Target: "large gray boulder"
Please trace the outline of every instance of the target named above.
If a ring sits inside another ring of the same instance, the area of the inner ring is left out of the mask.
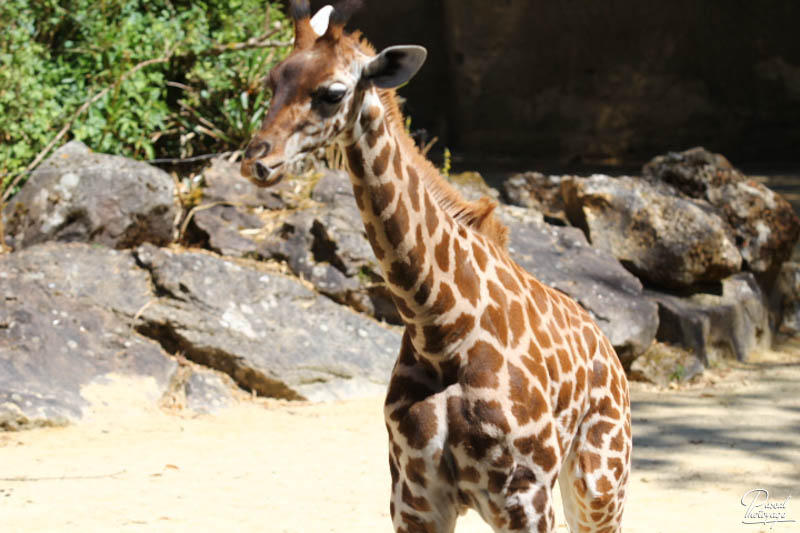
[[[223,160],[216,160],[203,174],[205,185],[202,202],[192,215],[188,239],[225,256],[252,258],[285,263],[291,273],[311,283],[316,290],[338,303],[349,306],[357,311],[394,324],[400,324],[400,317],[382,280],[377,263],[367,240],[353,194],[349,178],[345,172],[322,169],[315,175],[286,180],[274,188],[257,188],[239,175],[239,168]]]
[[[540,214],[534,210],[502,205],[497,211],[502,221],[509,226],[510,232],[509,252],[515,261],[541,281],[571,296],[590,313],[614,346],[621,361],[627,365],[650,346],[654,339],[658,324],[657,306],[643,296],[643,287],[640,281],[623,268],[617,260],[607,253],[591,247],[582,232],[578,228],[553,226],[543,222]]]
[[[735,238],[745,264],[745,268],[765,278],[774,279],[782,263],[790,258],[792,250],[800,235],[800,220],[787,200],[758,182],[749,179],[735,168],[721,154],[714,154],[702,148],[694,148],[683,152],[658,156],[644,166],[643,173],[648,179],[672,185],[690,198],[701,199],[714,206],[733,229]]]
[[[264,240],[257,253],[260,257],[285,261],[292,273],[310,282],[316,290],[337,302],[351,307],[358,311],[391,323],[399,324],[401,319],[384,284],[377,261],[366,237],[360,213],[356,205],[349,178],[346,173],[339,171],[326,171],[312,189],[311,199],[316,203],[311,207],[294,211]]]
[[[235,262],[202,252],[178,252],[144,245],[135,251],[136,260],[150,271],[158,298],[140,312],[135,327],[145,335],[157,338],[170,351],[179,352],[189,359],[227,373],[241,387],[262,395],[296,399],[323,400],[383,392],[400,345],[400,333],[322,297],[295,280],[268,270],[257,262]]]
[[[3,428],[63,423],[79,419],[86,406],[79,389],[110,374],[128,374],[154,378],[155,401],[208,413],[236,401],[228,382],[198,364],[229,375],[238,386],[262,395],[317,401],[383,393],[400,344],[399,329],[389,329],[310,290],[298,280],[270,271],[257,261],[234,261],[203,252],[177,252],[145,245],[131,252],[83,244],[47,243],[0,257],[0,286],[5,304],[0,308],[0,410]]]
[[[770,294],[770,307],[773,314],[773,323],[778,332],[783,335],[792,336],[800,335],[800,263],[789,261],[784,263]]]
[[[266,188],[256,186],[240,175],[239,165],[217,157],[202,174],[204,187],[197,189],[203,194],[197,206],[190,211],[186,239],[223,255],[234,257],[257,257],[259,245],[269,233],[276,220],[284,210],[296,206],[296,197],[293,185],[287,180],[274,187]]]
[[[659,306],[659,326],[657,340],[691,351],[705,366],[719,358],[733,358],[745,362],[752,350],[769,347],[772,339],[769,313],[766,298],[751,272],[742,272],[723,280],[721,284],[721,290],[715,293],[700,292],[689,295],[675,294],[646,290],[645,295]]]
[[[530,171],[513,175],[503,182],[501,187],[503,199],[507,204],[534,209],[542,213],[546,219],[561,225],[568,225],[568,219],[565,211],[565,207],[561,192],[561,182],[570,176],[545,175],[539,172]]]
[[[175,190],[173,179],[165,172],[148,164],[117,156],[93,153],[81,142],[73,141],[58,149],[35,171],[22,189],[9,203],[2,213],[7,235],[7,244],[17,249],[48,241],[91,242],[118,249],[134,247],[144,242],[165,244],[171,241],[177,211],[174,198]]]
[[[667,387],[673,383],[678,384],[687,382],[705,370],[705,364],[692,352],[679,346],[656,342],[643,354],[638,357],[631,365],[628,378],[635,381],[642,381],[652,383],[662,387]]]
[[[742,260],[729,225],[704,203],[681,197],[670,187],[651,183],[636,177],[611,177],[603,175],[594,175],[587,178],[569,177],[561,182],[561,192],[571,223],[583,229],[592,245],[613,255],[643,281],[651,285],[676,288],[688,287],[696,284],[716,282],[740,270]]]
[[[87,385],[106,381],[114,375],[138,376],[149,383],[150,402],[155,406],[167,390],[177,364],[158,344],[135,333],[130,319],[149,299],[149,285],[147,273],[138,268],[130,254],[84,245],[68,245],[52,243],[33,247],[17,253],[0,255],[0,405],[0,429],[22,429],[46,425],[61,425],[79,420],[90,406],[81,390]]]

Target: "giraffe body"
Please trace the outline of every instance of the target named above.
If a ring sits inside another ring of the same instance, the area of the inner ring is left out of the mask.
[[[543,285],[512,261],[505,248],[506,230],[491,214],[495,204],[486,198],[466,203],[419,152],[404,129],[392,88],[411,78],[425,58],[419,47],[392,47],[377,55],[362,39],[342,33],[346,5],[333,10],[324,34],[317,18],[312,28],[306,3],[292,3],[296,26],[295,51],[270,73],[274,99],[263,124],[246,151],[241,171],[260,185],[275,183],[297,160],[335,143],[344,153],[365,230],[406,327],[385,402],[391,478],[391,514],[396,532],[453,532],[458,514],[473,507],[496,532],[550,531],[555,527],[551,495],[558,477],[570,531],[619,531],[630,467],[631,435],[627,379],[611,344],[584,309],[566,295]]]

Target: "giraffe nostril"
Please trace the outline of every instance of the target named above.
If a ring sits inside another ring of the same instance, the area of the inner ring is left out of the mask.
[[[258,142],[253,142],[246,148],[245,153],[245,159],[254,159],[266,156],[271,150],[271,146],[269,142],[265,141]]]
[[[255,164],[255,170],[258,177],[262,180],[267,180],[270,174],[270,168],[263,163],[258,160]]]

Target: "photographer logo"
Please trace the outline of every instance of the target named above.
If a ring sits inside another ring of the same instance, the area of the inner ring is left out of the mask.
[[[787,496],[781,501],[770,501],[768,489],[757,488],[748,491],[741,497],[741,503],[746,509],[742,523],[750,525],[755,524],[768,525],[772,528],[774,524],[783,523],[793,523],[797,521],[790,517],[789,504],[791,496]]]

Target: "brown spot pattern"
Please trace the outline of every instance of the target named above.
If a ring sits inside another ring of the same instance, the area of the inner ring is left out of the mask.
[[[437,264],[442,272],[445,273],[449,271],[449,262],[450,240],[449,234],[443,232],[440,242],[435,246],[434,253]]]
[[[510,433],[510,427],[503,411],[502,405],[497,401],[476,400],[474,403],[474,415],[477,420],[491,424],[497,427],[504,433]],[[509,455],[507,463],[512,460]]]
[[[410,263],[403,261],[394,261],[390,266],[388,274],[388,278],[390,282],[406,291],[411,290],[416,283],[420,274],[418,265],[411,265]]]
[[[419,212],[420,208],[419,188],[420,180],[415,168],[409,166],[407,168],[409,191],[409,196],[412,208],[415,212]],[[398,164],[399,166],[399,159],[396,157]],[[400,171],[397,171],[399,177]],[[399,150],[397,152],[399,155]]]
[[[557,416],[562,412],[568,407],[571,400],[573,390],[572,389],[572,382],[567,381],[567,382],[562,383],[561,387],[560,387],[558,396],[557,403],[554,413]]]
[[[423,237],[421,225],[417,225],[416,230],[416,241],[414,249],[411,253],[415,255],[414,259],[421,264],[426,260],[427,245]]]
[[[415,483],[424,489],[429,482],[425,476],[425,459],[416,458],[409,459],[406,465],[406,477],[410,482]]]
[[[391,144],[387,142],[373,162],[372,169],[374,175],[379,176],[383,175],[388,167],[389,161],[391,154]]]
[[[594,422],[587,433],[587,441],[593,446],[597,448],[602,447],[602,439],[613,427],[612,423],[602,420]]]
[[[477,242],[473,242],[472,247],[473,251],[473,255],[478,266],[478,270],[485,271],[488,259],[486,254],[481,245]]]
[[[503,346],[507,346],[508,342],[508,327],[505,315],[500,307],[491,305],[486,308],[481,316],[480,326],[499,341]]]
[[[474,317],[463,312],[455,321],[449,324],[426,326],[422,327],[425,340],[425,351],[432,354],[441,353],[446,347],[455,343],[464,338],[474,327]]]
[[[495,388],[500,384],[497,375],[503,363],[503,356],[492,345],[484,341],[479,340],[467,351],[468,361],[468,365],[464,371],[463,378],[463,383],[468,386],[479,388]]]
[[[459,469],[458,474],[458,479],[461,481],[465,481],[469,482],[476,483],[480,480],[480,474],[477,469],[472,466],[468,466],[462,469]]]
[[[355,145],[350,145],[345,150],[345,154],[347,158],[349,171],[358,179],[363,179],[365,175],[365,167],[363,155],[360,149]]]
[[[392,299],[398,309],[403,316],[409,319],[413,319],[416,315],[416,314],[405,301],[404,299],[393,294]]]
[[[412,493],[407,483],[404,481],[402,488],[402,499],[408,506],[417,511],[424,512],[430,511],[431,507],[426,498],[422,497],[415,497]]]
[[[584,451],[578,455],[578,461],[583,471],[587,473],[592,473],[597,469],[601,467],[601,457],[596,453],[589,451]]]
[[[354,184],[353,186],[354,196],[357,206],[360,211],[363,211],[365,207],[364,196],[364,188],[362,185]]]
[[[377,217],[381,215],[393,201],[395,193],[395,188],[393,182],[387,182],[387,183],[369,187],[372,203],[372,208],[373,214]]]
[[[519,294],[520,290],[518,285],[511,274],[505,269],[498,266],[496,269],[496,273],[498,278],[505,288],[515,294]]]
[[[509,375],[510,395],[509,397],[512,402],[511,411],[519,425],[524,425],[532,418],[528,408],[530,401],[529,386],[529,382],[523,371],[511,363],[507,363]]]
[[[433,275],[433,268],[430,268],[428,274],[424,281],[420,284],[414,297],[414,301],[419,305],[423,305],[427,301],[431,294],[433,287],[434,280]]]
[[[517,301],[513,301],[510,306],[508,312],[508,323],[511,333],[511,343],[512,347],[516,347],[522,339],[526,328],[525,316],[521,304]]]
[[[367,131],[366,136],[367,143],[370,148],[374,148],[377,144],[380,139],[385,135],[385,127],[383,122],[380,122],[376,128],[371,129]]]
[[[429,236],[433,237],[434,234],[438,225],[438,218],[429,193],[423,189],[423,193],[425,206],[425,218],[427,231]]]
[[[406,235],[409,231],[409,218],[407,210],[404,203],[401,199],[397,204],[395,211],[392,216],[385,220],[384,227],[387,239],[390,245],[396,248],[404,241]],[[421,265],[417,265],[418,269]]]
[[[437,298],[431,308],[431,312],[435,315],[441,315],[452,309],[456,302],[453,292],[447,284],[441,283],[439,289]]]
[[[379,242],[377,236],[376,231],[374,225],[370,222],[365,222],[365,231],[374,253],[375,253],[377,259],[380,261],[385,257],[385,252]]]
[[[434,437],[437,431],[437,419],[434,406],[430,401],[414,403],[404,414],[400,414],[401,418],[398,425],[398,430],[406,439],[409,446],[416,449],[420,449],[426,446],[430,439]]]
[[[480,294],[480,280],[468,259],[468,253],[466,249],[461,248],[458,241],[454,240],[453,244],[455,253],[455,282],[458,289],[462,296],[470,302],[474,306],[476,305]]]
[[[601,361],[596,358],[593,362],[593,366],[591,374],[591,387],[601,387],[605,385],[607,376],[607,370],[605,364]]]

